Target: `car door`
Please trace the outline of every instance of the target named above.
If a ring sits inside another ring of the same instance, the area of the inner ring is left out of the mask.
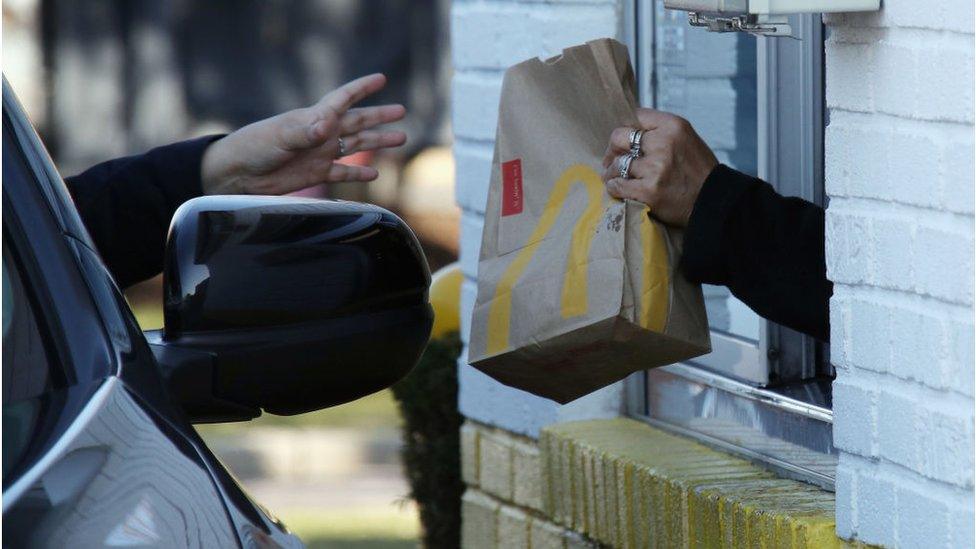
[[[51,191],[40,179],[50,174],[37,168],[39,151],[24,136],[26,121],[4,85],[3,144],[3,511],[4,518],[3,545],[13,547],[98,547],[102,546],[231,547],[267,536],[242,534],[229,515],[224,491],[215,480],[212,463],[148,403],[160,393],[161,387],[146,391],[148,399],[132,388],[140,375],[123,376],[123,371],[141,361],[144,370],[152,365],[148,348],[121,318],[115,289],[98,278],[101,262],[83,240],[70,235],[62,216],[72,211],[51,205]]]

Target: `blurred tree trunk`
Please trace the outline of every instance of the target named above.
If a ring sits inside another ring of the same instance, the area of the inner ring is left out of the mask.
[[[42,0],[42,31],[50,93],[48,145],[56,152],[55,160],[65,174],[75,173],[106,159],[144,150],[152,146],[177,140],[186,132],[186,116],[169,29],[172,23],[171,3],[146,0],[118,0],[110,2],[91,0]]]
[[[48,143],[60,167],[69,175],[100,161],[216,129],[231,129],[291,108],[308,105],[344,81],[373,71],[389,75],[388,87],[365,103],[395,102],[406,104],[411,116],[398,125],[410,135],[407,146],[394,153],[400,163],[426,147],[446,141],[448,80],[447,22],[448,0],[206,0],[41,0],[45,65],[49,68],[50,120]]]

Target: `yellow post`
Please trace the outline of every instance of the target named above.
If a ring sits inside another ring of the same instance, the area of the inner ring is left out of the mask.
[[[432,275],[432,280],[429,295],[429,300],[434,311],[434,321],[431,334],[431,340],[437,340],[453,332],[460,332],[460,297],[463,274],[457,261],[442,268]]]

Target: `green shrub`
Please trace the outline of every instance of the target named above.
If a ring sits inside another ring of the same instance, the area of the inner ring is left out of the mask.
[[[457,407],[457,359],[462,351],[458,334],[454,333],[441,339],[431,341],[414,370],[392,388],[402,416],[404,444],[402,454],[405,471],[411,490],[410,497],[417,502],[423,532],[423,545],[432,549],[460,547],[461,499],[464,487],[461,477],[459,432],[462,419]]]

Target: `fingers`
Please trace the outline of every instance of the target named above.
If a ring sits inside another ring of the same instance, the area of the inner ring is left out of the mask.
[[[629,156],[629,152],[626,154],[622,154],[614,157],[612,161],[605,167],[602,177],[604,182],[608,182],[612,179],[620,177],[621,173],[620,171],[623,164]],[[635,158],[630,160],[627,172],[630,178],[639,178],[640,176],[636,169],[644,160],[641,158]]]
[[[635,128],[629,127],[619,127],[612,131],[609,143],[603,161],[605,167],[610,165],[616,157],[630,153],[631,149],[631,135]],[[643,136],[640,141],[641,151],[647,152],[648,142],[652,137],[647,133],[650,131],[645,129]]]
[[[616,154],[622,154],[630,152],[631,142],[631,134],[634,130],[634,128],[626,127],[621,127],[614,130],[611,134],[610,145],[613,150],[620,151]]]
[[[299,109],[292,113],[302,113],[302,123],[289,125],[283,132],[282,141],[284,150],[295,150],[312,147],[322,144],[341,129],[344,117],[351,106],[384,87],[386,83],[386,77],[382,74],[376,73],[356,79],[327,94],[317,103],[308,109]],[[354,122],[358,119],[363,119],[365,123],[373,119],[393,118],[390,121],[402,118],[401,106],[394,105],[362,110],[367,111],[354,114],[350,122]]]
[[[406,134],[401,131],[363,131],[355,134],[342,137],[345,148],[345,154],[350,154],[361,151],[381,149],[401,146],[406,142],[407,138]]]
[[[399,121],[405,116],[406,110],[402,105],[384,105],[382,106],[352,109],[342,116],[340,126],[340,130],[343,135],[348,135],[372,128],[378,125]]]
[[[318,158],[306,158],[302,163],[302,167],[294,172],[288,177],[277,176],[272,179],[274,185],[281,186],[265,194],[282,194],[295,191],[316,185],[346,182],[366,182],[375,180],[379,175],[377,170],[373,167],[333,162],[333,158],[316,157]]]
[[[332,164],[326,177],[326,182],[365,182],[375,180],[378,176],[378,172],[374,167],[342,164],[338,163]]]
[[[630,135],[633,130],[631,127],[618,127],[611,132],[610,139],[603,161],[603,167],[609,167],[617,157],[630,151]]]
[[[269,120],[279,120],[278,144],[281,149],[287,151],[301,150],[319,145],[326,141],[330,133],[334,132],[335,122],[328,123],[318,119],[310,109],[296,109]]]
[[[386,78],[383,74],[377,73],[362,77],[345,84],[322,98],[313,108],[323,117],[333,115],[340,117],[346,113],[354,104],[383,88],[386,83]]]
[[[665,140],[676,131],[680,131],[684,127],[690,128],[686,120],[673,114],[646,108],[639,108],[637,113],[640,129],[645,131],[644,138],[642,142],[641,150],[647,153],[649,148],[659,146],[663,135]],[[630,135],[634,128],[630,127],[617,127],[611,134],[609,142],[603,161],[605,167],[609,165],[616,156],[630,151]],[[658,141],[658,144],[648,144],[649,139]],[[661,130],[662,134],[656,130]]]
[[[621,155],[606,169],[603,176],[608,194],[619,199],[629,199],[639,201],[653,208],[655,206],[651,202],[655,200],[659,193],[660,183],[654,175],[654,170],[644,157],[631,160],[628,171],[628,177],[621,177],[620,169],[623,161],[629,155]]]
[[[637,194],[639,183],[637,179],[634,180],[633,167],[637,160],[632,160],[628,170],[628,177],[621,177],[621,167],[628,155],[620,155],[604,170],[603,178],[607,191],[612,197],[620,199],[638,199]]]
[[[615,177],[606,182],[606,188],[608,193],[615,198],[622,199],[640,200],[639,195],[639,188],[635,179],[626,179]]]
[[[606,183],[619,176],[620,161],[624,157],[623,156],[616,156],[607,164],[605,164],[602,176],[603,181]]]

